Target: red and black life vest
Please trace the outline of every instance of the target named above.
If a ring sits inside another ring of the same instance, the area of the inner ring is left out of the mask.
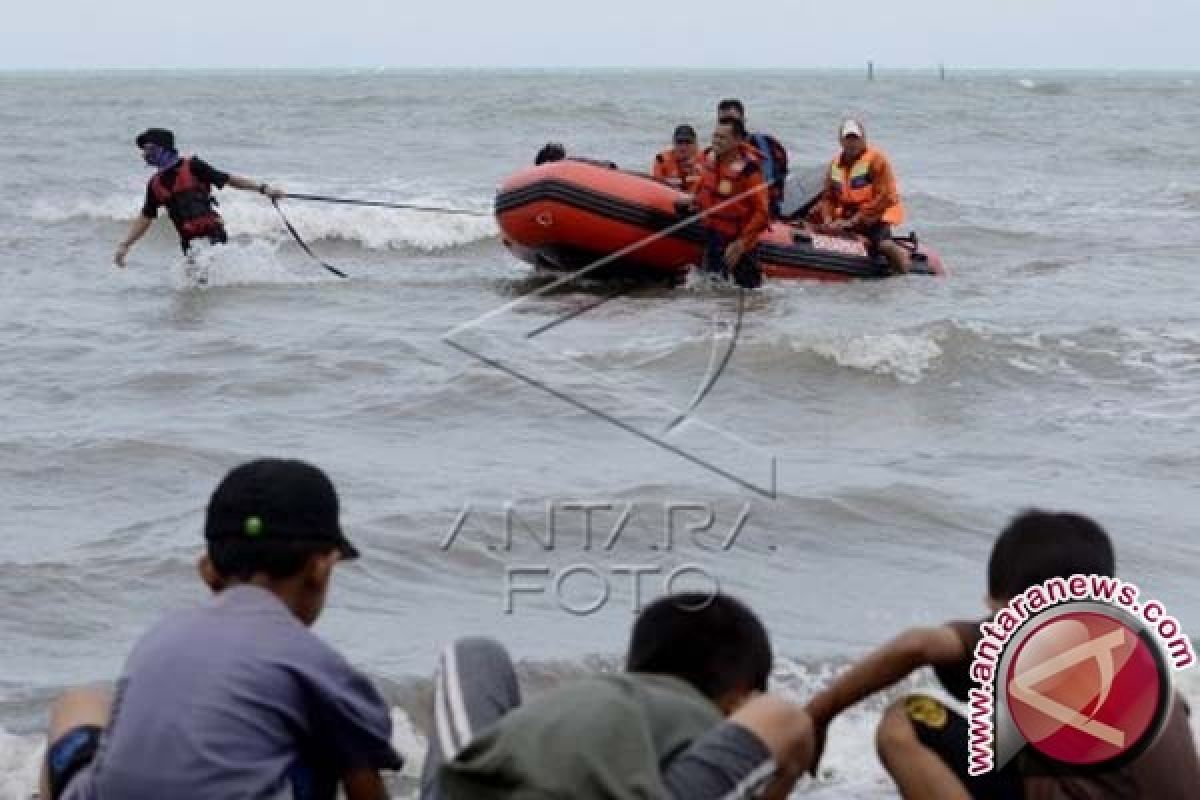
[[[196,238],[218,235],[223,232],[222,220],[214,208],[211,185],[196,178],[192,169],[192,158],[185,158],[180,161],[172,185],[168,188],[159,173],[150,181],[150,188],[156,200],[167,209],[170,217],[185,244]]]

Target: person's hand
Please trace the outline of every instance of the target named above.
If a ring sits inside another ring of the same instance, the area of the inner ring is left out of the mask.
[[[126,267],[126,260],[129,249],[129,244],[122,242],[118,247],[114,256],[114,263],[117,267],[122,268]]]
[[[769,789],[763,796],[772,800],[785,800],[801,775],[809,769],[814,755],[814,723],[807,710],[781,695],[766,694],[751,698],[728,719],[757,736],[775,760],[777,771]]]
[[[282,188],[270,186],[268,185],[264,192],[270,199],[277,200],[286,197],[286,193]]]
[[[736,240],[727,246],[724,252],[724,259],[727,266],[731,268],[735,267],[744,255],[745,251],[745,247],[741,240]]]

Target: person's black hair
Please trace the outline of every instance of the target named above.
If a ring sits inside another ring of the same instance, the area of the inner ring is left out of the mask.
[[[327,554],[337,549],[337,545],[328,542],[293,540],[230,539],[208,540],[207,552],[212,565],[222,577],[232,580],[248,580],[261,573],[275,579],[286,579],[295,576],[303,570],[312,556]]]
[[[149,128],[138,135],[135,139],[135,143],[138,148],[143,148],[146,144],[153,143],[166,150],[175,150],[175,138],[173,132],[167,129],[159,128]]]
[[[1067,578],[1075,574],[1113,576],[1115,572],[1115,554],[1109,536],[1096,522],[1082,515],[1065,512],[1050,512],[1034,509],[1023,512],[1014,518],[996,540],[988,563],[988,592],[993,599],[1004,601],[1015,597],[1030,588],[1053,578]]]
[[[742,102],[736,98],[727,98],[720,101],[717,106],[717,110],[718,116],[729,110],[733,109],[737,111],[739,116],[745,118],[745,110]]]
[[[729,116],[719,118],[718,125],[729,125],[737,139],[744,139],[748,136],[748,132],[743,121],[737,117]]]
[[[563,145],[555,142],[551,142],[543,146],[535,156],[535,165],[541,165],[545,163],[560,161],[566,159],[566,151]]]
[[[684,680],[713,701],[718,701],[732,691],[765,691],[772,667],[773,656],[769,638],[763,624],[751,610],[732,596],[699,593],[680,593],[660,598],[643,610],[634,625],[626,661],[628,672],[669,675]]]

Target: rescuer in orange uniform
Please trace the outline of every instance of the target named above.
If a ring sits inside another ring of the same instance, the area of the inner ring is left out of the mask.
[[[756,254],[758,238],[769,225],[768,189],[757,161],[748,157],[741,144],[746,135],[744,124],[735,117],[717,122],[712,138],[712,146],[701,161],[701,176],[694,196],[687,209],[701,214],[705,230],[705,245],[701,268],[707,272],[732,276],[736,283],[743,288],[755,288],[761,285],[762,273]]]
[[[673,135],[673,147],[657,154],[652,165],[652,173],[654,177],[691,194],[695,191],[700,179],[702,155],[697,144],[697,134],[692,126],[684,124],[676,128]]]
[[[901,201],[895,176],[889,161],[883,152],[868,145],[864,127],[860,121],[847,118],[838,129],[842,151],[831,163],[820,200],[809,216],[809,221],[824,229],[857,233],[868,239],[872,256],[878,253],[885,256],[893,272],[907,272],[911,263],[908,251],[892,239],[892,226],[903,222],[905,212]]]

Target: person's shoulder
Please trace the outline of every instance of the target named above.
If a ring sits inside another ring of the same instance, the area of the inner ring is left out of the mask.
[[[218,627],[238,639],[251,639],[257,643],[256,652],[271,660],[282,658],[291,659],[299,663],[335,663],[341,659],[340,654],[297,618],[278,596],[272,592],[255,587],[241,586],[223,590],[207,604],[195,610],[200,625]]]
[[[536,717],[561,717],[574,720],[594,719],[598,716],[608,719],[640,713],[638,694],[628,675],[616,674],[587,677],[569,681],[538,695],[527,705]]]
[[[784,149],[781,140],[776,136],[770,133],[764,132],[757,132],[751,135],[758,138],[769,145],[780,149]]]
[[[209,162],[197,155],[193,154],[185,159],[189,162],[191,170],[194,174],[208,177],[226,179],[228,178],[228,173],[215,167]]]
[[[964,659],[969,659],[979,638],[978,624],[967,621],[953,621],[934,626],[911,628],[902,633],[896,640],[898,646],[925,664],[936,665],[961,663]]]
[[[163,654],[171,654],[179,651],[192,652],[191,648],[204,648],[208,640],[210,628],[204,605],[177,609],[169,611],[152,624],[137,640],[130,652],[128,665],[132,666],[157,661]]]
[[[297,664],[316,668],[327,671],[355,673],[354,669],[342,653],[297,619],[295,625],[280,625],[277,632],[281,646],[287,649],[296,660]]]
[[[962,619],[947,621],[932,630],[948,641],[952,635],[966,648],[973,651],[975,646],[982,637],[981,620],[969,620]]]

